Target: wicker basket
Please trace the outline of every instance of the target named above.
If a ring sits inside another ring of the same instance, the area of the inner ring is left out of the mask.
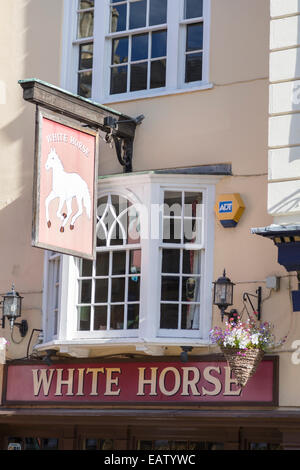
[[[222,352],[224,355],[238,383],[241,387],[245,387],[249,379],[255,374],[256,370],[264,355],[263,351],[259,349],[252,349],[244,350],[233,348],[227,348],[221,347]]]

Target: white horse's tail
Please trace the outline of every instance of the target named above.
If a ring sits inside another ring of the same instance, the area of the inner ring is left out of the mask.
[[[86,211],[88,218],[91,218],[91,198],[89,192],[88,186],[86,185],[84,186],[83,195],[83,203],[86,210]]]

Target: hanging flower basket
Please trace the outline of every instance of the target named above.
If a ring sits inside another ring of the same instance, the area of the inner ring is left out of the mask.
[[[226,359],[230,368],[232,371],[238,383],[241,387],[245,387],[248,381],[255,373],[259,364],[263,358],[264,354],[263,350],[257,348],[249,349],[228,348],[220,346],[220,348]]]
[[[239,319],[231,319],[226,322],[226,326],[224,330],[219,327],[215,327],[210,333],[210,338],[213,343],[218,344],[238,382],[241,387],[245,387],[248,381],[255,373],[259,364],[263,358],[265,352],[275,347],[275,342],[271,324],[267,322],[258,324],[254,321],[250,320],[244,323]],[[284,340],[277,345],[282,344]]]

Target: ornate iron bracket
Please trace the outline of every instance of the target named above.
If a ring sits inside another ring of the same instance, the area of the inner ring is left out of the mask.
[[[257,288],[256,293],[257,295],[246,293],[243,294],[243,299],[244,303],[247,299],[250,304],[253,311],[257,316],[257,320],[260,320],[261,318],[261,313],[262,293],[262,288],[260,287]],[[250,298],[250,296],[256,298],[257,300],[257,308],[255,309],[252,302]]]

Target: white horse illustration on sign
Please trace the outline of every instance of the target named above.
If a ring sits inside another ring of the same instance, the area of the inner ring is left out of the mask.
[[[49,215],[49,205],[52,200],[59,198],[59,202],[58,209],[56,213],[57,217],[61,219],[62,223],[60,230],[62,233],[72,213],[72,200],[75,196],[78,207],[78,211],[73,216],[70,223],[70,229],[73,230],[76,219],[83,213],[83,204],[89,219],[91,216],[91,199],[87,183],[83,180],[79,174],[75,173],[69,173],[65,171],[62,163],[54,148],[51,148],[45,166],[46,170],[52,169],[52,189],[45,201],[46,217],[47,224],[50,229],[51,225],[51,221]],[[65,202],[66,204],[66,213],[62,211]]]

